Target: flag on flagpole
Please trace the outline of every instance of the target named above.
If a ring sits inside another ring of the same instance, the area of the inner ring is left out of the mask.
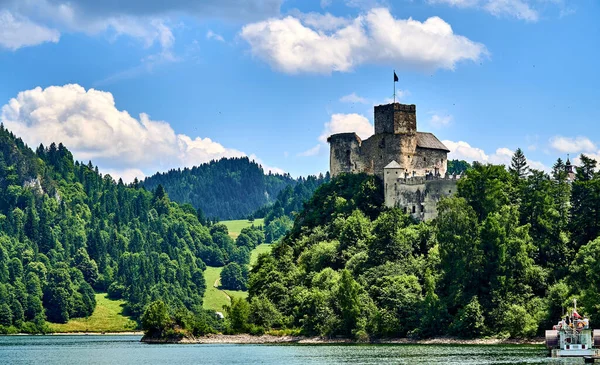
[[[397,75],[396,74],[394,70],[394,82],[398,82],[399,80]]]

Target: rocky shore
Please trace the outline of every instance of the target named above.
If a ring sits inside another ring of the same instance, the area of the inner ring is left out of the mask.
[[[187,337],[175,340],[169,339],[142,338],[141,342],[150,343],[170,343],[193,344],[346,344],[359,343],[354,340],[343,338],[308,337],[304,336],[278,336],[268,335],[254,336],[246,334],[234,335],[228,335],[216,334],[199,337]],[[543,339],[539,338],[525,340],[507,339],[473,339],[469,340],[446,337],[442,338],[438,338],[418,340],[402,338],[403,339],[380,339],[367,342],[374,344],[423,344],[446,345],[487,345],[510,344],[543,344]]]

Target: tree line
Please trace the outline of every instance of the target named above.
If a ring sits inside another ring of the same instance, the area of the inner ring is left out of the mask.
[[[189,204],[182,205],[172,202],[162,185],[148,192],[138,181],[128,185],[107,175],[100,174],[95,166],[74,161],[72,154],[61,144],[41,145],[34,151],[0,125],[0,333],[49,331],[46,321],[65,322],[71,318],[89,316],[95,308],[94,291],[107,291],[112,298],[123,298],[126,302],[126,313],[138,319],[148,304],[159,299],[171,308],[178,308],[193,313],[202,313],[202,298],[206,286],[203,273],[206,265],[221,266],[234,262],[245,266],[249,261],[250,242],[238,246],[219,225],[201,224],[207,220]]]

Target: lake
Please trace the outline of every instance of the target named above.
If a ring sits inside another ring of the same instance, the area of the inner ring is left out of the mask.
[[[283,364],[287,365],[328,364],[455,364],[459,365],[478,364],[583,364],[583,359],[563,360],[547,358],[545,347],[527,345],[507,346],[501,345],[479,346],[409,345],[199,345],[155,345],[140,343],[140,336],[105,336],[0,336],[0,364],[175,364],[179,365],[194,364]]]

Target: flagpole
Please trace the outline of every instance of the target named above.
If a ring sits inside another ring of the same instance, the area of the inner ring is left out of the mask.
[[[396,95],[395,90],[395,82],[396,84],[395,78],[393,82],[394,84],[394,92],[393,96],[394,100],[394,105],[395,103],[395,99]],[[395,77],[395,70],[393,70],[394,74]]]

